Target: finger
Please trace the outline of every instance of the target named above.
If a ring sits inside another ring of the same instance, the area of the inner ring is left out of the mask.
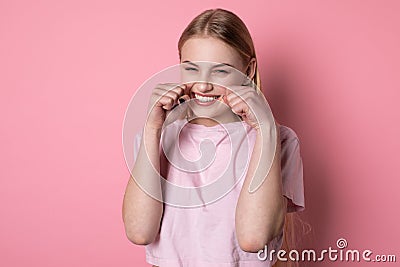
[[[238,115],[242,116],[248,112],[248,106],[243,102],[241,102],[237,104],[232,106],[231,108],[232,112]]]
[[[232,98],[231,96],[230,105],[234,105],[238,103],[239,102],[243,102],[248,105],[249,105],[250,102],[256,98],[260,98],[259,97],[255,92],[247,92],[239,96],[235,95]]]
[[[190,97],[189,96],[185,94],[185,95],[182,96],[178,99],[180,104],[184,103],[185,101],[189,101],[190,99]]]
[[[182,95],[186,87],[184,84],[171,83],[167,83],[165,84],[160,84],[160,85],[156,87],[158,87],[167,91],[174,91],[178,93],[180,95]]]
[[[156,87],[155,89],[154,87],[153,93],[153,95],[162,96],[164,96],[167,92],[171,92],[169,91],[165,88],[160,87]]]
[[[177,101],[177,99],[181,96],[178,92],[174,91],[165,91],[163,94],[163,96],[172,98],[173,99],[175,100],[173,101]]]
[[[152,94],[154,95],[161,96],[167,96],[172,98],[175,100],[177,100],[181,95],[183,91],[183,88],[175,85],[169,84],[158,84],[153,90]]]
[[[228,92],[227,96],[227,100],[229,101],[234,98],[237,97],[239,97],[243,99],[246,99],[246,96],[249,96],[254,94],[254,96],[258,96],[256,91],[255,91],[253,87],[245,86],[231,86],[231,88],[226,88],[228,89],[227,92]]]
[[[169,97],[164,97],[166,96],[162,97],[161,97],[158,102],[160,106],[161,106],[166,110],[170,110],[174,106],[175,100]]]
[[[193,82],[189,83],[184,84],[185,88],[184,91],[184,95],[189,95],[192,88],[194,84]]]
[[[233,103],[231,102],[235,99],[240,99],[240,96],[234,92],[231,91],[226,95],[226,99],[228,103]]]
[[[180,85],[176,87],[171,90],[171,91],[175,92],[180,96],[182,96],[184,94],[186,87],[185,85]]]
[[[165,125],[167,125],[177,120],[182,120],[186,118],[190,111],[189,105],[187,104],[190,99],[191,98],[187,95],[182,95],[178,100],[178,104],[175,105],[172,109],[167,111],[166,116]]]
[[[160,83],[156,86],[162,88],[163,88],[167,90],[171,90],[175,88],[181,84],[178,83]]]
[[[239,94],[233,93],[235,92],[230,93],[227,97],[228,102],[234,104],[241,100],[247,103],[252,99],[259,98],[259,95],[254,91],[245,90]]]
[[[159,92],[154,92],[152,96],[152,103],[155,103],[156,106],[163,106],[163,107],[168,104],[169,106],[169,103],[172,103],[172,105],[177,101],[178,97],[175,93],[165,92],[166,91],[163,91]]]
[[[254,88],[247,86],[239,85],[241,86],[233,85],[231,86],[227,86],[226,88],[231,92],[233,92],[237,94],[241,94],[243,92],[254,90]]]
[[[190,98],[188,95],[184,95],[180,97],[180,99],[179,97],[177,103],[171,108],[174,109],[178,106],[191,99]]]
[[[227,95],[222,95],[221,97],[221,101],[227,105],[229,106],[227,99]]]
[[[174,83],[165,83],[163,84],[159,84],[154,88],[153,95],[154,99],[153,102],[155,102],[157,106],[161,106],[166,110],[170,110],[176,106],[178,102],[179,97],[181,97],[186,87],[186,85],[181,85]]]
[[[229,98],[228,103],[229,106],[232,107],[242,102],[244,102],[244,100],[239,97],[236,96],[234,97]]]

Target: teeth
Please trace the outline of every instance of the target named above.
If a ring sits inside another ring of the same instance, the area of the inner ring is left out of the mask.
[[[210,102],[218,98],[218,96],[213,97],[201,96],[200,95],[194,94],[196,99],[197,99],[201,102]]]

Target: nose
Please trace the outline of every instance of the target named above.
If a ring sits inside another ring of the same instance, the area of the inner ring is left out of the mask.
[[[198,82],[194,84],[193,87],[196,91],[201,92],[208,92],[212,90],[213,90],[213,85],[211,83],[203,82]]]

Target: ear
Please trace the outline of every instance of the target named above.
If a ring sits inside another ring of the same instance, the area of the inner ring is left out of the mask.
[[[247,67],[246,71],[246,75],[251,79],[253,79],[255,75],[256,71],[256,65],[257,63],[255,58],[253,56],[250,61]]]

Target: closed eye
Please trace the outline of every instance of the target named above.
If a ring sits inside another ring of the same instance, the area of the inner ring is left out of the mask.
[[[215,70],[212,72],[224,74],[228,74],[229,72],[225,70],[219,69],[221,70]]]
[[[192,67],[185,67],[185,70],[190,71],[197,71],[197,69]]]

